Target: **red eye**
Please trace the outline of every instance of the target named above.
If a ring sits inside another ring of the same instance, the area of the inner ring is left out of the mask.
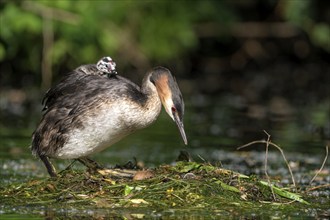
[[[172,112],[176,112],[176,108],[174,107],[171,108]]]

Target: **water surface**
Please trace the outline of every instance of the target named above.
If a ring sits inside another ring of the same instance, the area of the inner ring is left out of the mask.
[[[272,141],[282,147],[291,166],[298,184],[306,186],[320,166],[325,155],[325,148],[330,129],[327,103],[321,103],[316,106],[303,108],[299,107],[281,110],[277,109],[276,104],[264,106],[260,105],[247,105],[236,97],[216,97],[212,98],[201,95],[196,95],[186,98],[185,128],[189,142],[188,146],[185,146],[175,125],[164,111],[155,124],[126,138],[103,152],[92,157],[107,167],[125,163],[136,158],[139,163],[147,167],[174,163],[181,150],[188,151],[194,160],[201,162],[209,162],[249,175],[254,174],[264,177],[265,144],[258,144],[237,152],[237,147],[252,141],[267,139],[266,130]],[[165,210],[147,210],[143,209],[123,210],[88,209],[78,210],[70,206],[60,210],[55,207],[38,207],[27,205],[23,207],[12,207],[1,204],[0,213],[5,214],[3,218],[40,218],[44,216],[75,217],[89,216],[94,218],[103,217],[123,217],[128,216],[170,219],[174,217],[194,217],[211,216],[215,219],[220,216],[229,218],[246,216],[246,218],[261,217],[285,218],[290,217],[320,217],[328,215],[330,210],[313,208],[291,212],[279,208],[269,211],[256,208],[248,211],[242,207],[232,204],[212,211],[171,209]],[[18,183],[38,178],[47,178],[46,170],[41,162],[32,156],[28,147],[31,140],[31,135],[40,117],[38,110],[27,114],[5,117],[1,118],[0,136],[1,140],[0,147],[0,165],[1,169],[0,180],[1,186],[14,183]],[[268,157],[268,174],[279,179],[279,184],[290,184],[291,180],[288,170],[280,153],[275,148],[271,148]],[[72,162],[67,160],[54,160],[55,165],[59,170],[63,169]],[[325,202],[329,202],[329,189],[323,192],[322,199],[326,198]],[[324,178],[313,184],[325,185],[329,178]],[[325,170],[329,172],[329,159],[326,164]],[[283,105],[283,100],[279,99],[277,105]],[[79,169],[84,169],[78,164],[73,167]]]

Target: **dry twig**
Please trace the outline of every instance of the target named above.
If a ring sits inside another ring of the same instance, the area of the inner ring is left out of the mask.
[[[244,145],[241,146],[236,149],[239,150],[255,144],[266,144],[266,147],[271,146],[272,146],[278,149],[280,152],[287,166],[291,176],[292,182],[294,186],[295,190],[296,189],[296,185],[294,177],[290,166],[286,158],[282,149],[277,145],[269,140],[265,141],[266,140],[261,140],[257,141],[253,141]],[[268,133],[266,132],[265,132],[266,134]]]
[[[270,178],[267,171],[268,159],[268,152],[270,140],[270,136],[264,129],[264,133],[266,133],[267,137],[266,147],[265,154],[264,170],[265,174],[267,178],[268,184],[271,189],[272,194],[274,201],[276,201],[276,197],[272,186],[271,183]]]
[[[329,148],[330,147],[326,146],[326,154],[322,164],[320,168],[316,173],[314,176],[311,180],[309,184],[310,186],[312,183],[318,175],[322,170],[324,167],[328,157],[328,152],[329,154],[328,150],[329,152]]]
[[[307,192],[320,189],[323,188],[329,188],[330,186],[330,184],[324,184],[326,185],[321,185],[307,189],[306,192]]]

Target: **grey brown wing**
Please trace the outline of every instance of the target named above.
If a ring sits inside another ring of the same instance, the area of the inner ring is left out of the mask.
[[[35,155],[44,155],[51,156],[57,149],[62,147],[67,140],[69,131],[74,128],[83,126],[83,117],[79,117],[86,111],[102,102],[102,100],[110,98],[107,94],[111,94],[112,86],[115,82],[110,82],[106,79],[93,75],[83,75],[79,76],[75,75],[70,75],[65,78],[58,84],[49,90],[46,94],[44,100],[44,113],[39,125],[33,134],[32,141],[32,150]]]
[[[43,110],[45,110],[55,103],[58,102],[61,97],[64,97],[79,92],[88,82],[85,81],[90,77],[85,78],[87,77],[85,76],[95,77],[95,79],[100,78],[104,80],[105,80],[109,79],[103,75],[105,74],[100,74],[100,72],[96,67],[96,65],[92,64],[86,64],[88,65],[83,65],[77,68],[73,71],[71,72],[65,77],[57,84],[53,87],[47,91],[42,101],[42,103],[44,106]]]

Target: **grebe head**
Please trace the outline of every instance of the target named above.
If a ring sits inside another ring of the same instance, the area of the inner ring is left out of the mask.
[[[111,57],[104,57],[100,60],[99,60],[96,66],[98,70],[108,75],[108,76],[112,75],[116,75],[117,73],[115,67],[116,69],[116,64],[112,59]]]
[[[184,102],[180,91],[177,82],[168,69],[161,67],[157,67],[153,69],[153,72],[150,78],[151,82],[155,85],[159,96],[164,107],[167,113],[176,123],[185,144],[187,145],[187,140],[186,135],[184,129],[183,119],[184,111]]]

